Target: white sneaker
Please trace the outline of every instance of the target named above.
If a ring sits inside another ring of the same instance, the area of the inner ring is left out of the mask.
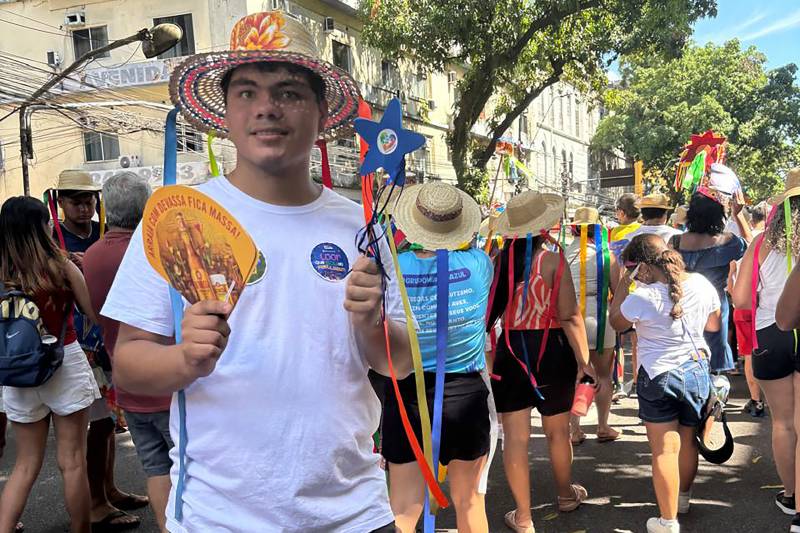
[[[647,521],[646,525],[648,533],[680,533],[680,527],[677,520],[671,521],[667,523],[658,517],[652,517]]]
[[[691,490],[686,492],[679,492],[678,511],[679,514],[684,514],[688,513],[690,509]]]

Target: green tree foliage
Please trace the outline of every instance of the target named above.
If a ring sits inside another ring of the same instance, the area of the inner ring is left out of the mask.
[[[449,70],[455,63],[465,74],[458,84],[458,95],[453,112],[453,128],[448,139],[460,187],[476,196],[485,188],[486,166],[494,151],[496,143],[514,121],[542,91],[562,78],[584,90],[601,90],[606,82],[604,69],[617,55],[635,53],[671,57],[682,49],[691,32],[691,23],[703,16],[716,15],[716,0],[364,0],[360,4],[366,42],[380,50],[386,57],[411,59],[424,68],[436,71]],[[472,128],[485,110],[488,114],[489,137],[476,144],[470,141]]]
[[[737,171],[749,195],[755,199],[765,198],[782,186],[781,174],[800,162],[800,88],[795,83],[797,67],[791,64],[769,71],[765,70],[766,57],[753,46],[743,50],[738,41],[732,40],[721,46],[710,44],[704,46],[688,45],[680,57],[672,60],[638,54],[627,57],[621,62],[622,79],[618,87],[605,92],[605,104],[610,113],[600,123],[592,144],[597,148],[617,149],[644,162],[654,175],[662,174],[671,183],[675,172],[674,161],[692,133],[701,133],[710,128],[725,135],[729,141],[727,163]]]

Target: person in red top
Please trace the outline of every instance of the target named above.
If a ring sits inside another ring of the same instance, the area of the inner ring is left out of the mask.
[[[497,221],[497,232],[507,240],[495,266],[499,272],[487,327],[491,331],[497,319],[502,316],[503,333],[498,343],[492,371],[501,379],[491,382],[497,410],[501,415],[504,435],[503,463],[517,508],[505,514],[505,524],[516,533],[534,533],[531,511],[530,476],[528,453],[532,407],[536,407],[541,415],[557,490],[557,506],[560,513],[576,510],[588,496],[587,490],[572,480],[572,451],[569,424],[576,384],[587,375],[597,384],[597,376],[590,362],[585,326],[575,295],[570,269],[559,255],[545,249],[542,233],[551,229],[558,221],[564,208],[564,200],[556,195],[527,191],[512,198]],[[557,292],[553,294],[558,270],[562,272]]]
[[[73,300],[91,320],[96,320],[82,274],[50,237],[49,214],[43,203],[31,197],[15,197],[7,200],[0,210],[0,281],[8,289],[19,290],[31,296],[38,308],[43,325],[49,334],[57,336],[64,330],[64,362],[47,381],[36,387],[25,388],[3,387],[4,408],[14,428],[17,453],[14,469],[0,497],[0,531],[13,531],[23,511],[29,494],[42,466],[51,416],[56,430],[57,460],[63,478],[66,508],[70,516],[72,532],[86,532],[90,531],[90,498],[86,461],[88,408],[100,395],[88,361],[78,342],[72,319],[71,309]]]
[[[106,220],[109,227],[103,238],[88,249],[83,257],[83,266],[94,311],[99,314],[116,275],[134,231],[141,220],[146,203],[151,193],[149,185],[137,175],[130,172],[121,172],[108,179],[103,186],[103,195],[106,205]],[[171,485],[169,475],[172,464],[168,453],[173,446],[169,433],[169,411],[171,396],[152,397],[133,394],[115,386],[117,405],[123,409],[138,455],[148,479],[147,485],[150,502],[161,530],[165,531],[165,509]],[[112,359],[120,323],[100,315],[104,344]]]

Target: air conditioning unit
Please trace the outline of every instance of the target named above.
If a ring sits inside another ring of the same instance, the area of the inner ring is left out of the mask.
[[[77,26],[85,26],[86,22],[85,12],[81,11],[76,12],[66,13],[64,22],[66,26],[72,27]]]
[[[53,68],[56,68],[60,66],[62,60],[58,52],[54,50],[48,50],[46,54],[46,59],[47,64]]]
[[[134,168],[140,166],[140,159],[139,155],[121,155],[118,160],[119,166],[122,168]]]
[[[448,79],[448,83],[452,84],[456,82],[456,72],[454,71],[450,71],[447,73]]]
[[[335,21],[333,17],[325,17],[324,22],[324,32],[327,33],[331,33],[336,30],[335,29]]]
[[[435,100],[428,100],[428,106],[431,111],[432,111],[436,109],[436,104]]]
[[[271,0],[271,6],[272,10],[288,11],[287,6],[286,0]]]

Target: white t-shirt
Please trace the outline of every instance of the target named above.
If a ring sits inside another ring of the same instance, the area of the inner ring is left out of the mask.
[[[651,378],[663,373],[677,368],[691,358],[691,353],[696,349],[704,349],[710,353],[703,334],[709,315],[720,308],[720,301],[716,290],[704,276],[692,272],[682,284],[683,292],[681,303],[684,313],[683,319],[674,320],[670,315],[673,303],[669,296],[668,286],[662,282],[638,286],[622,303],[620,310],[625,319],[635,324],[637,333],[639,363]]]
[[[347,272],[357,259],[356,234],[363,225],[361,206],[327,189],[311,204],[295,207],[276,206],[256,200],[233,186],[226,178],[217,178],[197,188],[235,215],[266,258],[265,275],[249,283],[230,318],[230,340],[213,373],[186,388],[187,464],[182,524],[173,519],[178,469],[179,422],[176,395],[172,399],[170,429],[174,443],[171,493],[167,511],[169,531],[182,533],[231,531],[244,532],[272,532],[363,533],[392,523],[385,478],[373,449],[372,436],[379,426],[380,404],[367,378],[368,362],[358,350],[347,312],[343,307],[346,278],[330,282],[322,273],[335,277],[336,270],[311,265],[315,248],[324,243],[344,251],[348,263],[342,272]],[[146,261],[140,227],[134,234],[101,314],[158,335],[173,336],[173,323],[167,284]],[[384,246],[383,256],[390,279],[386,311],[393,320],[405,322],[388,247]]]
[[[630,242],[635,236],[642,234],[656,234],[662,237],[662,238],[668,245],[671,238],[675,235],[681,234],[684,232],[667,225],[645,225],[643,224],[637,229],[630,233],[627,237]]]

